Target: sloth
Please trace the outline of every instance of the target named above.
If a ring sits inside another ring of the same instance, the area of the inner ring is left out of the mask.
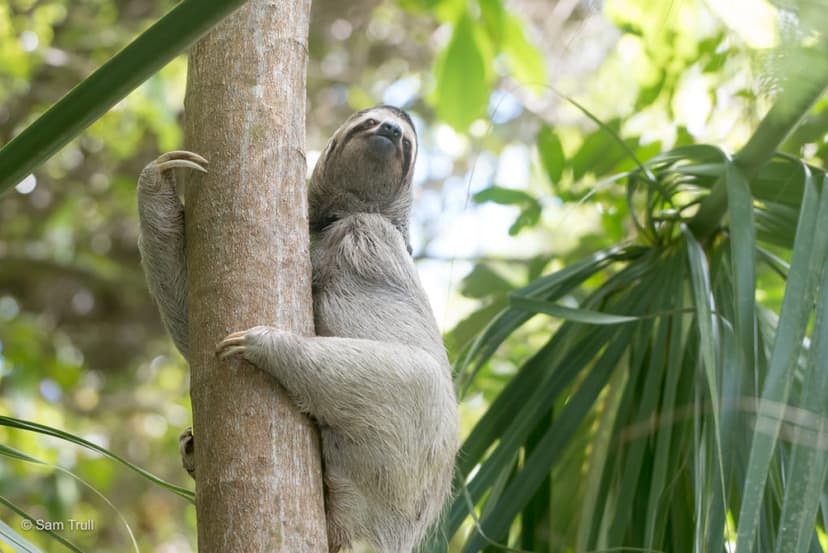
[[[379,106],[354,113],[334,134],[322,152],[311,177],[308,196],[311,243],[313,304],[316,337],[300,336],[264,325],[229,334],[216,348],[221,357],[240,356],[275,378],[303,411],[315,419],[321,434],[329,550],[335,552],[365,541],[382,553],[410,553],[438,518],[450,493],[457,442],[458,419],[450,369],[442,339],[410,254],[409,227],[417,136],[409,115],[392,106]],[[176,193],[171,168],[182,167],[204,171],[205,159],[191,152],[177,151],[162,155],[143,170],[138,185],[140,228],[139,247],[148,286],[157,303],[166,328],[182,354],[187,357],[186,269],[184,261],[184,210]],[[193,436],[189,429],[181,436],[182,463],[193,474]]]

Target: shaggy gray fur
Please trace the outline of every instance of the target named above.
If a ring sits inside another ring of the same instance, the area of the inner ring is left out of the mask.
[[[314,313],[317,337],[301,337],[264,325],[229,335],[218,347],[222,356],[239,355],[276,377],[301,408],[317,419],[321,432],[325,474],[327,524],[331,552],[365,540],[383,553],[410,553],[438,517],[450,492],[457,441],[457,412],[449,365],[437,325],[409,254],[408,233],[412,177],[417,145],[415,131],[407,114],[393,107],[380,106],[354,114],[336,131],[320,157],[311,180],[309,198],[312,245]],[[185,357],[187,344],[181,206],[170,187],[171,181],[157,161],[146,168],[139,182],[141,218],[141,251],[149,287],[158,302],[164,322]],[[182,434],[182,451],[191,451],[192,434]]]

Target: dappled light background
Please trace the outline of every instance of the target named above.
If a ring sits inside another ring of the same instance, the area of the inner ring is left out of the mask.
[[[641,160],[678,145],[709,141],[733,152],[745,143],[787,77],[777,49],[792,24],[773,3],[762,0],[707,1],[695,0],[506,0],[480,3],[461,0],[401,0],[397,2],[314,0],[308,72],[307,155],[310,171],[329,135],[352,111],[384,102],[410,110],[420,137],[412,237],[415,258],[453,360],[506,302],[508,291],[609,245],[626,243],[632,235],[625,190],[613,177],[634,167],[626,152],[569,97],[622,137]],[[172,482],[191,486],[179,464],[176,435],[190,422],[187,367],[166,335],[144,284],[137,251],[136,180],[141,168],[163,151],[181,148],[186,59],[181,55],[0,200],[0,413],[61,428],[105,447]],[[196,550],[194,507],[103,458],[55,439],[0,427],[0,442],[48,462],[40,466],[0,455],[0,495],[42,520],[93,520],[94,529],[63,534],[85,550],[105,553],[131,551],[130,531],[143,552],[180,553]],[[170,0],[10,0],[0,4],[0,145],[7,142],[71,88],[173,6]],[[519,330],[484,368],[462,399],[462,424],[465,434],[523,361],[560,322],[540,315]],[[824,129],[828,114],[822,100],[811,119],[788,140],[784,150],[823,168],[828,155]],[[761,273],[757,299],[773,309],[780,305],[784,282]],[[64,550],[42,532],[32,531],[25,536],[46,551]],[[0,504],[0,520],[19,530],[19,516]],[[492,31],[494,5],[501,7],[498,30]],[[54,468],[70,470],[86,484]]]

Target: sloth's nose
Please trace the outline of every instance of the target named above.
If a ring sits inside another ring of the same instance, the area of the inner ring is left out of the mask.
[[[380,126],[376,133],[391,139],[393,141],[397,141],[401,137],[402,133],[401,127],[393,121],[384,121]]]

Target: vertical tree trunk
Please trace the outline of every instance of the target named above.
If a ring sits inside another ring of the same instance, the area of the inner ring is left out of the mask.
[[[192,48],[190,58],[185,106],[187,147],[209,159],[209,174],[192,178],[186,190],[186,227],[191,384],[194,424],[199,552],[206,553],[327,552],[318,434],[312,424],[300,414],[271,377],[240,360],[221,362],[215,355],[215,346],[227,333],[264,323],[305,335],[313,334],[304,155],[307,40],[310,0],[251,0]]]

